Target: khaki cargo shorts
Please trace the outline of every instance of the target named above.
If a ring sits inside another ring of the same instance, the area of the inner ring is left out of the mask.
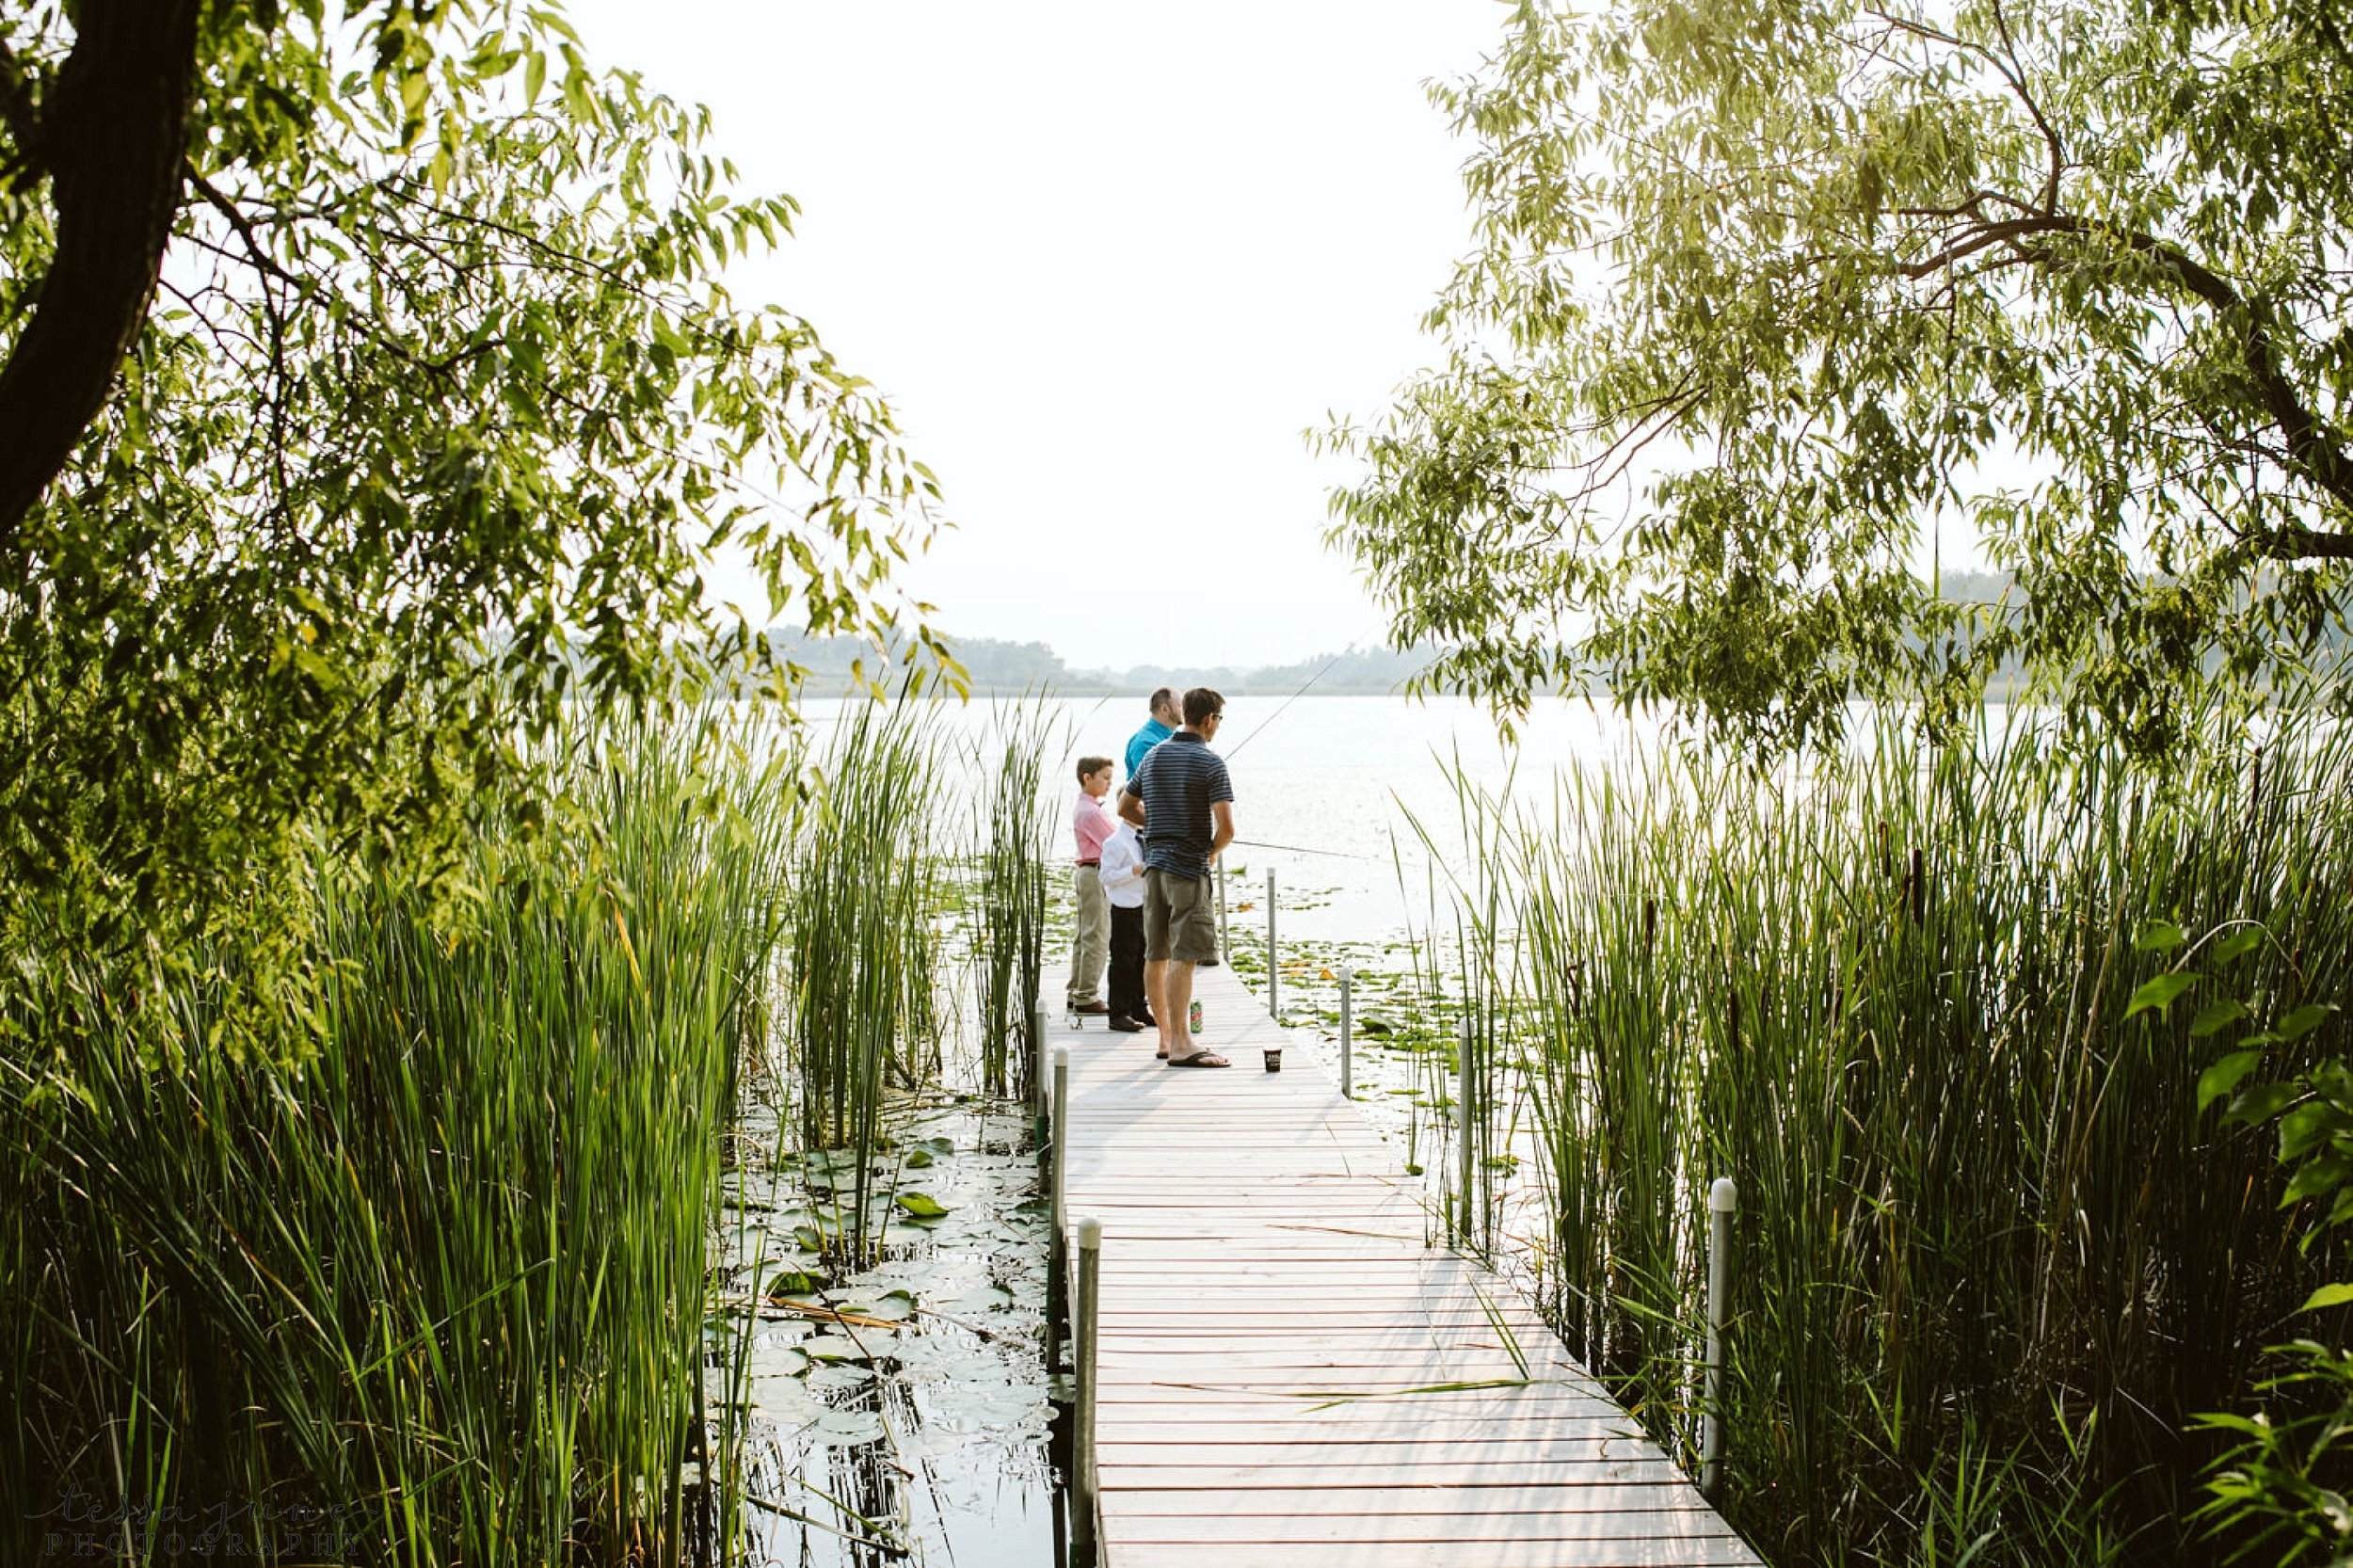
[[[1215,915],[1208,879],[1192,879],[1147,867],[1144,916],[1146,961],[1198,964],[1217,957]]]

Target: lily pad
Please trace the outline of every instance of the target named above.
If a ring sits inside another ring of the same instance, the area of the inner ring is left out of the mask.
[[[821,1274],[802,1270],[782,1270],[772,1275],[767,1282],[764,1293],[771,1302],[781,1302],[792,1297],[809,1295],[823,1288],[826,1279]]]
[[[865,1338],[854,1338],[847,1334],[832,1333],[820,1334],[803,1342],[800,1348],[808,1357],[821,1362],[863,1363],[871,1361],[879,1352],[873,1339],[887,1331],[861,1331]]]
[[[827,1411],[810,1425],[819,1442],[830,1446],[847,1446],[879,1441],[885,1434],[885,1427],[879,1415],[872,1412],[845,1411]]]
[[[899,1192],[895,1197],[895,1204],[909,1216],[918,1220],[931,1220],[939,1218],[949,1212],[949,1207],[928,1194],[919,1192]]]
[[[1013,1304],[1015,1299],[1012,1293],[999,1286],[985,1285],[956,1297],[950,1304],[950,1310],[965,1314],[1000,1310]]]
[[[877,1293],[867,1291],[831,1293],[827,1302],[842,1313],[893,1321],[903,1321],[912,1317],[916,1309],[916,1300],[912,1292],[903,1289],[892,1289]]]

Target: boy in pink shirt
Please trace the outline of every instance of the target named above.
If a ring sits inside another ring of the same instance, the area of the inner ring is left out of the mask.
[[[1108,757],[1091,756],[1080,759],[1076,770],[1081,792],[1073,808],[1072,822],[1077,850],[1073,881],[1077,910],[1070,972],[1066,986],[1066,1010],[1075,1015],[1102,1016],[1111,1010],[1098,995],[1107,958],[1111,922],[1110,910],[1101,884],[1099,869],[1103,846],[1117,825],[1101,805],[1112,785],[1112,761]]]

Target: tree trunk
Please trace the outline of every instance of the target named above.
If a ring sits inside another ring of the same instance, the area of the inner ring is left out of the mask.
[[[36,152],[49,178],[56,234],[56,251],[27,325],[0,374],[0,550],[13,546],[21,520],[66,463],[105,402],[118,369],[143,325],[182,191],[193,96],[198,23],[204,0],[83,0],[74,44],[47,104]]]

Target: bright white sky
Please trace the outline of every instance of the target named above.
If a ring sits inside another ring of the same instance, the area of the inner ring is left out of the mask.
[[[567,8],[596,65],[640,70],[656,89],[712,106],[717,150],[735,159],[748,191],[791,193],[804,207],[798,236],[776,257],[729,275],[740,299],[772,299],[812,320],[839,359],[890,396],[913,451],[939,473],[956,526],[908,579],[950,633],[1045,641],[1075,665],[1266,664],[1382,640],[1386,618],[1322,538],[1325,491],[1351,470],[1309,456],[1300,433],[1334,412],[1369,418],[1436,349],[1416,325],[1470,236],[1457,169],[1465,153],[1423,95],[1424,80],[1465,73],[1498,41],[1507,11],[1497,0],[1206,0],[1155,7],[1090,0],[571,0]]]

